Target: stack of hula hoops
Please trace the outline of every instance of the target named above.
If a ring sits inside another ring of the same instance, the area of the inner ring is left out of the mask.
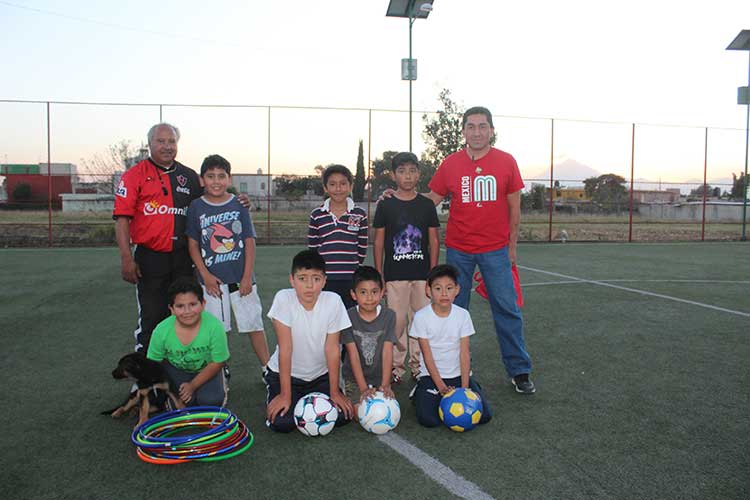
[[[172,411],[153,417],[135,429],[130,439],[136,445],[139,458],[145,462],[157,464],[176,464],[194,461],[216,461],[231,458],[248,450],[253,444],[254,436],[240,419],[225,407],[199,406]]]

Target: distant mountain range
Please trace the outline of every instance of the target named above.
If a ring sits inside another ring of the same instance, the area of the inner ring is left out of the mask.
[[[583,186],[583,180],[588,178],[603,175],[600,171],[573,159],[569,158],[554,165],[554,178],[560,180],[561,185],[568,187],[578,187]],[[671,188],[679,188],[682,194],[688,194],[694,189],[702,185],[703,180],[693,178],[680,182],[663,181],[645,178],[638,178],[634,179],[635,190],[665,190]],[[546,187],[549,183],[549,170],[544,170],[531,177],[524,177],[529,188],[531,183],[543,183]],[[706,181],[712,187],[718,186],[724,191],[731,190],[732,178],[713,178]]]
[[[562,184],[567,186],[576,185],[582,185],[582,181],[587,178],[594,177],[602,175],[599,171],[577,161],[569,158],[560,163],[554,165],[554,178],[560,180]],[[544,182],[549,183],[549,170],[545,170],[540,172],[528,179],[535,183]]]
[[[730,190],[733,184],[733,178],[718,178],[712,179],[707,179],[707,184],[711,186],[718,186],[723,189]],[[703,184],[703,179],[687,179],[686,183],[701,185]]]
[[[679,189],[682,195],[688,195],[695,189],[703,186],[703,179],[691,178],[681,182],[671,182],[662,180],[656,181],[652,179],[636,178],[634,182],[635,189],[640,190],[664,191],[668,189]],[[712,188],[717,187],[721,188],[721,192],[729,192],[732,188],[732,179],[722,178],[709,178],[706,183]]]

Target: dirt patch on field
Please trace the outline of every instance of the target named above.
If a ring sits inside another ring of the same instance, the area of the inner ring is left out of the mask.
[[[67,247],[86,246],[112,246],[116,245],[113,223],[93,222],[51,224],[51,246]],[[563,227],[554,226],[552,232],[552,241],[589,241],[628,242],[629,232],[627,224],[584,223],[568,224]],[[633,225],[632,242],[701,241],[701,224],[640,223]],[[12,223],[0,223],[0,246],[5,247],[43,247],[50,246],[50,236],[48,223],[32,223],[14,222]],[[283,221],[273,221],[269,224],[259,220],[256,226],[258,244],[274,244],[305,245],[307,241],[307,223]],[[737,224],[706,224],[704,239],[709,240],[739,240],[741,233],[741,226]],[[549,227],[543,224],[522,224],[520,238],[521,242],[544,242],[549,240]],[[444,241],[444,233],[440,241]]]

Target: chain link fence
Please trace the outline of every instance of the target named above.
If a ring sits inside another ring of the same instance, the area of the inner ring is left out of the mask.
[[[387,152],[408,149],[408,112],[399,110],[265,106],[223,106],[9,101],[0,101],[0,238],[3,246],[69,246],[114,245],[114,225],[111,218],[112,194],[125,165],[147,155],[145,134],[154,123],[171,122],[182,130],[178,160],[196,170],[206,155],[220,153],[233,163],[233,187],[249,196],[259,244],[305,244],[309,211],[323,200],[318,172],[328,164],[341,163],[355,172],[359,141],[363,143],[365,176],[368,181],[364,199],[357,201],[371,214],[387,179],[376,178],[371,166]],[[739,239],[742,233],[743,201],[741,197],[745,155],[744,130],[720,128],[599,122],[494,115],[498,147],[515,155],[526,185],[522,193],[521,241],[682,241]],[[431,112],[417,111],[414,118],[414,153],[424,151],[420,117]],[[447,221],[448,202],[438,207],[442,222]]]

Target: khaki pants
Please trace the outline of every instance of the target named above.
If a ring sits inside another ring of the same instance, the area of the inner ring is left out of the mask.
[[[416,339],[408,337],[408,332],[415,312],[429,304],[430,300],[427,296],[425,290],[426,281],[422,280],[415,281],[390,281],[386,283],[387,299],[388,307],[394,311],[396,315],[395,331],[397,340],[393,350],[393,373],[403,378],[407,371],[406,363],[407,353],[407,346],[409,351],[408,364],[409,370],[414,377],[419,376],[420,366],[420,353],[419,344]]]

